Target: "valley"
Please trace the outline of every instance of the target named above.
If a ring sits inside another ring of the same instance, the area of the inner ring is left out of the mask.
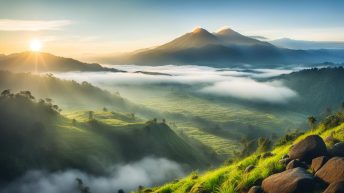
[[[295,1],[263,1],[205,0],[171,1],[69,0],[1,0],[0,13],[0,193],[344,193],[344,25],[340,18],[344,18],[344,1],[337,0]]]

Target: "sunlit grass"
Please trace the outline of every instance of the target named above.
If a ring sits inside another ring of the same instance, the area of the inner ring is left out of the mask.
[[[202,191],[206,192],[227,193],[247,192],[249,188],[255,185],[259,185],[263,179],[275,173],[283,171],[284,167],[279,161],[283,156],[287,154],[292,145],[310,135],[319,135],[324,139],[332,134],[337,139],[344,140],[344,123],[329,129],[325,129],[325,126],[322,122],[317,128],[309,131],[299,136],[291,143],[275,147],[272,152],[273,156],[265,158],[261,158],[256,152],[250,156],[226,166],[223,166],[215,170],[209,171],[200,175],[198,178],[191,178],[189,176],[179,181],[178,185],[172,184],[166,184],[161,187],[153,188],[154,192],[163,192],[167,190],[171,193],[179,193],[194,192],[194,193]],[[256,166],[253,170],[247,173],[244,172],[246,168],[251,165]],[[186,185],[189,189],[184,189]]]

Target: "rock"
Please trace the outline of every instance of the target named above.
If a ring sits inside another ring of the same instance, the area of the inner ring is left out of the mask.
[[[265,158],[273,156],[274,154],[270,152],[265,152],[267,153],[262,154],[262,158]]]
[[[339,140],[334,137],[333,138],[333,134],[325,138],[325,142],[329,144],[333,144],[332,145],[337,143],[340,142]]]
[[[248,173],[254,169],[256,167],[252,165],[251,165],[247,167],[246,168],[244,172],[244,173]]]
[[[253,188],[252,186],[248,192],[249,193],[263,193],[263,191],[261,187],[259,186],[253,186]]]
[[[298,159],[302,161],[306,161],[307,163],[311,162],[312,159],[317,157],[327,155],[327,149],[325,144],[321,137],[317,135],[310,135],[296,144],[290,149],[289,154],[288,154],[291,159]]]
[[[315,174],[318,178],[329,184],[333,183],[334,182],[344,181],[344,157],[334,157],[326,162]]]
[[[313,172],[314,173],[315,173],[327,162],[329,158],[325,156],[319,156],[321,157],[314,158],[312,161],[311,165],[311,169]]]
[[[308,168],[306,164],[298,160],[293,160],[289,162],[286,167],[286,170],[293,169],[299,167],[307,169]]]
[[[344,193],[344,181],[339,181],[341,182],[336,182],[332,183],[327,187],[323,193]]]
[[[334,156],[344,157],[344,142],[339,142],[341,143],[336,143],[330,151],[331,155]]]
[[[286,165],[292,160],[290,158],[287,158],[279,160],[280,163],[284,165]]]
[[[304,193],[309,192],[313,189],[315,178],[304,169],[302,168],[295,168],[293,169],[287,170],[283,172],[272,175],[263,180],[262,185],[262,189],[267,193]]]

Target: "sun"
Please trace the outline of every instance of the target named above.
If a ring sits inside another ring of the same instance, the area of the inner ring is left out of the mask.
[[[30,42],[29,46],[31,51],[36,52],[37,52],[41,51],[42,47],[42,42],[38,39],[32,39]]]

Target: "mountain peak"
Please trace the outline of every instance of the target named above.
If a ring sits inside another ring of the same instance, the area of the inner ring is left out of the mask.
[[[217,30],[216,34],[223,35],[235,34],[239,34],[239,33],[233,30],[227,26],[223,27],[222,27],[218,30]]]
[[[210,33],[208,31],[203,28],[199,27],[195,27],[197,28],[193,28],[195,29],[191,32],[195,34],[200,33],[205,33],[203,32]]]

